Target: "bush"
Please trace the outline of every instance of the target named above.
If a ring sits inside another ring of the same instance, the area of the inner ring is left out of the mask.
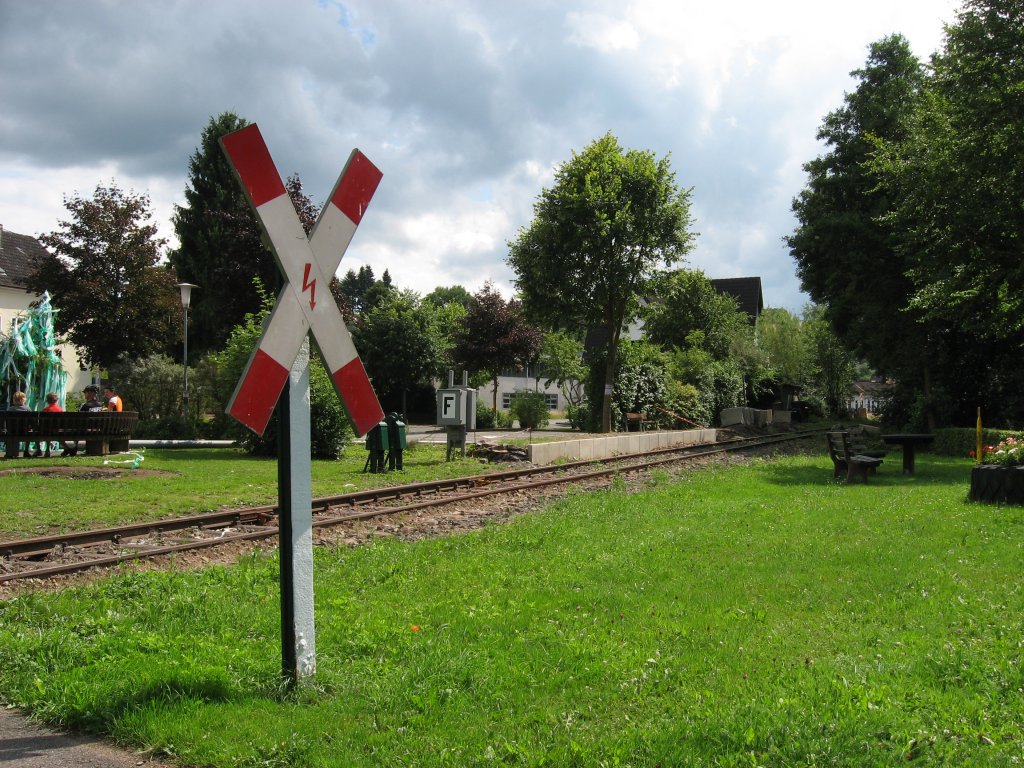
[[[512,427],[513,420],[512,413],[500,410],[495,413],[495,428],[508,429]]]
[[[510,416],[518,419],[521,429],[534,429],[548,425],[549,411],[545,397],[542,393],[521,391],[516,393],[512,400],[510,411]]]
[[[566,412],[566,416],[569,421],[571,427],[575,429],[584,430],[589,421],[589,403],[583,403],[576,405],[569,405]]]
[[[309,368],[310,391],[311,451],[313,458],[331,460],[338,458],[352,433],[340,401],[318,355],[311,354]],[[226,403],[234,389],[262,332],[264,319],[269,313],[274,298],[263,292],[264,304],[260,313],[247,315],[244,322],[234,328],[223,351],[211,357],[218,370],[217,384],[219,388],[218,397]],[[278,419],[275,413],[261,437],[232,419],[226,429],[228,436],[237,439],[244,448],[255,455],[273,456],[277,454]]]
[[[183,389],[183,367],[164,355],[153,355],[140,360],[122,361],[109,369],[109,379],[117,388],[130,410],[137,411],[142,422],[180,416],[181,400]]]
[[[941,455],[964,458],[970,457],[972,451],[976,451],[976,429],[970,428],[943,428],[935,430],[935,440],[931,447],[933,452]],[[982,429],[982,443],[987,446],[995,446],[1007,437],[1012,436],[1018,436],[1017,432],[1004,430]]]
[[[495,426],[495,412],[483,402],[478,399],[476,405],[476,427],[479,429],[493,429]]]

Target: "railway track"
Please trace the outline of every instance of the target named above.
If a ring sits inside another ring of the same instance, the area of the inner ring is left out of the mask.
[[[380,517],[419,513],[434,507],[478,502],[489,497],[517,494],[538,494],[554,486],[599,482],[617,475],[639,472],[657,467],[725,453],[745,451],[821,435],[819,430],[723,440],[709,444],[682,446],[643,453],[539,467],[527,467],[473,476],[378,488],[313,499],[313,529],[329,528]],[[277,537],[277,506],[270,505],[205,513],[159,521],[0,542],[0,584],[50,577],[168,555]]]

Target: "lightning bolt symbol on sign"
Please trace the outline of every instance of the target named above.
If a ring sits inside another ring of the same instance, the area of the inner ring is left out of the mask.
[[[302,292],[310,291],[310,298],[309,305],[311,310],[314,310],[316,305],[315,299],[316,283],[316,279],[309,281],[312,264],[307,262],[304,266],[304,272],[302,288]]]

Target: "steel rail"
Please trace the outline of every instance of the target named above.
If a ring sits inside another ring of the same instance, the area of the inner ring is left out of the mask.
[[[818,429],[780,435],[733,439],[700,445],[678,446],[642,453],[621,455],[600,460],[587,460],[546,467],[533,467],[474,476],[381,488],[313,499],[313,509],[321,513],[335,507],[360,505],[446,491],[471,490],[454,496],[443,496],[398,506],[378,507],[360,512],[316,518],[311,522],[314,528],[332,527],[348,522],[417,511],[427,508],[550,486],[565,485],[625,473],[637,472],[656,466],[706,456],[766,446],[816,436]],[[272,522],[278,512],[275,505],[199,514],[174,519],[0,543],[0,556],[22,559],[45,556],[60,548],[110,543],[121,545],[124,538],[200,528],[211,529],[234,525],[258,525],[261,529],[170,545],[154,546],[140,545],[136,551],[0,574],[0,584],[19,580],[38,579],[186,551],[209,548],[230,543],[265,539],[278,535],[278,526]],[[500,482],[532,477],[540,474],[557,474],[551,478],[497,487]],[[616,466],[576,473],[568,472],[602,463]],[[640,463],[624,464],[620,462],[642,458]]]

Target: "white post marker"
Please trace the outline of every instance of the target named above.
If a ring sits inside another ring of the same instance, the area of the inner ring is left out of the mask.
[[[289,458],[282,469],[290,474],[286,482],[290,514],[281,516],[281,567],[283,659],[288,676],[296,679],[313,675],[316,669],[313,580],[310,394],[309,381],[309,342],[307,337],[303,342],[289,375],[287,402],[281,404],[288,410]],[[290,573],[292,578],[283,578]]]
[[[361,436],[383,419],[383,412],[328,286],[383,175],[362,153],[354,149],[308,239],[257,126],[253,124],[221,138],[221,144],[255,210],[286,283],[228,405],[227,412],[261,436],[284,389],[288,394],[279,411],[279,499],[281,582],[282,672],[292,682],[316,672],[315,650],[312,551],[311,438],[309,404],[309,331],[313,332],[328,372],[356,433]]]

